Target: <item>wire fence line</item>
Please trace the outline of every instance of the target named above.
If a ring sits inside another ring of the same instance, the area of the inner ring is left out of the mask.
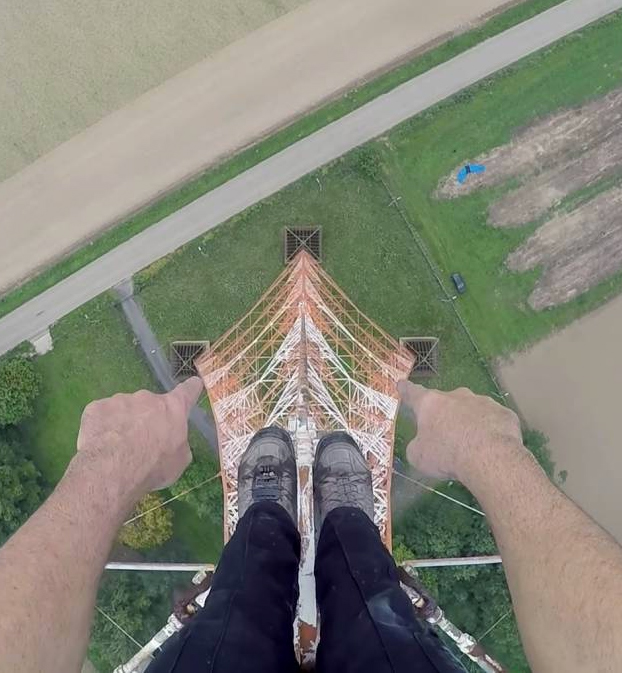
[[[222,475],[220,471],[219,472],[191,487],[153,507],[132,517],[123,523],[123,526],[130,524],[152,512],[157,510],[174,501],[211,482]]]
[[[143,645],[138,641],[130,634],[116,621],[101,608],[96,605],[95,608],[102,616],[112,624],[130,640],[139,648],[142,649]]]
[[[402,473],[394,469],[392,473],[420,487],[460,506],[461,507],[471,511],[483,517],[486,516],[484,512],[434,488],[420,481]]]
[[[395,207],[401,218],[406,225],[417,247],[421,253],[444,297],[451,306],[455,315],[477,356],[490,378],[502,403],[506,406],[510,406],[508,402],[508,396],[501,386],[487,359],[482,352],[457,307],[452,295],[448,292],[442,280],[439,272],[429,252],[425,243],[413,224],[409,220],[400,204],[401,198],[395,196],[387,183],[381,178],[381,182],[390,198],[390,206]],[[465,508],[485,516],[483,512],[451,497],[425,484],[394,470],[394,473],[426,490],[431,491]],[[485,631],[477,638],[480,642],[491,633],[509,617],[514,613],[511,608],[505,612]],[[463,654],[459,659],[463,659],[467,656]]]
[[[450,304],[456,317],[473,348],[480,362],[491,379],[499,397],[504,405],[508,407],[507,395],[503,389],[463,318],[458,309],[452,295],[447,290],[442,280],[439,272],[429,252],[425,243],[413,224],[409,220],[400,204],[401,197],[396,197],[385,180],[379,179],[391,200],[389,205],[395,208],[406,225],[411,235],[423,257],[447,302]]]

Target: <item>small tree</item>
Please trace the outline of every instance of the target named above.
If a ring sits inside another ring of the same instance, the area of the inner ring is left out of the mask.
[[[223,516],[223,502],[222,483],[220,477],[188,493],[184,498],[184,502],[188,503],[195,510],[199,517],[212,520],[215,524],[222,524]],[[170,489],[172,495],[177,495],[201,483],[219,471],[217,462],[203,450],[194,450],[194,460],[181,477]]]
[[[403,536],[398,535],[393,538],[393,550],[392,554],[395,561],[398,565],[406,561],[415,559],[415,553],[405,544]]]
[[[173,511],[161,506],[163,501],[161,497],[154,492],[144,497],[138,504],[133,516],[142,515],[139,519],[122,527],[118,540],[124,544],[135,549],[148,549],[162,545],[171,538],[173,531]]]
[[[118,571],[104,575],[98,592],[97,605],[128,633],[141,642],[145,642],[162,627],[171,611],[171,601],[175,579],[173,573],[139,573]],[[89,653],[89,657],[101,673],[112,671],[115,667],[129,659],[138,649],[128,637],[97,611],[94,616]]]
[[[555,465],[552,460],[548,445],[548,439],[540,432],[529,429],[523,432],[523,440],[526,447],[530,450],[537,460],[548,476],[552,478],[555,470]]]
[[[43,481],[40,473],[32,461],[26,458],[20,445],[16,442],[0,437],[0,545],[30,516],[43,500]]]
[[[39,378],[31,361],[24,358],[19,357],[0,362],[0,427],[16,424],[33,414],[33,408],[32,404],[39,391]]]

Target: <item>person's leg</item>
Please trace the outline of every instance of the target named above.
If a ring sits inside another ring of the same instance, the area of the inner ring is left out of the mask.
[[[167,643],[162,652],[147,669],[149,673],[292,673],[298,670],[294,649],[293,624],[298,596],[298,568],[300,556],[300,538],[292,517],[296,502],[295,476],[296,471],[291,440],[282,432],[271,427],[254,438],[240,465],[239,482],[239,506],[241,518],[234,534],[223,551],[205,606],[183,630]]]
[[[394,561],[384,546],[373,522],[373,499],[370,473],[354,440],[344,433],[335,433],[321,440],[318,446],[314,471],[315,496],[321,530],[317,551],[315,572],[320,620],[320,642],[317,655],[317,673],[463,673],[463,669],[427,625],[416,619],[410,600],[401,589]]]

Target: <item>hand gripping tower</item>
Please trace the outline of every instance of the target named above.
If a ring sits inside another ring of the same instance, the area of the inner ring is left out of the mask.
[[[322,434],[337,429],[346,430],[357,440],[372,471],[375,520],[386,546],[391,549],[390,491],[393,457],[394,425],[398,407],[396,381],[408,376],[413,366],[413,355],[357,309],[309,253],[302,249],[289,263],[287,267],[251,310],[194,363],[206,385],[217,426],[224,499],[224,534],[226,542],[234,532],[238,517],[237,500],[237,467],[253,433],[265,426],[278,425],[289,430],[294,442],[298,469],[299,529],[301,536],[300,598],[297,612],[296,647],[304,669],[313,665],[318,631],[314,578],[315,542],[312,470],[315,447]],[[411,561],[399,570],[402,583],[418,616],[444,632],[460,650],[487,673],[502,673],[506,671],[476,640],[449,621],[436,601],[404,568],[419,562]],[[165,625],[131,660],[117,668],[114,673],[140,673],[163,643],[186,624],[206,602],[214,568],[200,565],[193,581],[196,586],[177,606]],[[450,565],[491,560],[467,559],[432,559],[419,565]],[[169,569],[180,564],[157,564]],[[131,564],[142,570],[146,564]]]
[[[413,366],[413,355],[358,310],[308,252],[302,249],[250,311],[212,346],[196,363],[207,389],[217,426],[224,495],[224,540],[229,539],[237,523],[237,472],[239,461],[254,433],[264,426],[277,425],[290,430],[296,450],[299,488],[299,527],[302,543],[298,615],[297,646],[302,662],[313,657],[316,642],[317,622],[313,568],[315,556],[315,534],[313,512],[312,469],[315,447],[322,434],[337,429],[346,430],[357,440],[372,471],[376,522],[387,548],[391,547],[390,491],[393,454],[394,427],[398,406],[396,382],[408,376]]]

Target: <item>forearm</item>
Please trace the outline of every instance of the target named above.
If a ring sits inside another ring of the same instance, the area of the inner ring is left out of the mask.
[[[98,581],[119,528],[137,500],[137,493],[123,492],[122,481],[102,464],[94,464],[78,454],[54,492],[46,502],[0,551],[0,585],[3,589],[3,608],[0,614],[0,667],[4,673],[67,673],[79,671],[86,651]]]
[[[622,553],[616,542],[552,484],[528,452],[521,447],[514,446],[482,456],[479,462],[470,466],[463,478],[464,483],[475,495],[486,512],[501,553],[525,649],[534,672],[560,671],[572,672],[622,671],[622,644],[617,636],[622,625]]]

